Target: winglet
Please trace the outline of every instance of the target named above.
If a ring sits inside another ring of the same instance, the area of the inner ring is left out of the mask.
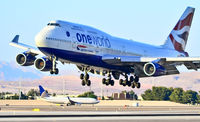
[[[12,42],[18,43],[19,37],[19,35],[17,35],[13,38]]]

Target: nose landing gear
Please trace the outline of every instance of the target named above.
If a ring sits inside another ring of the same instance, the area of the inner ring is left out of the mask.
[[[59,70],[60,69],[56,68],[56,63],[57,65],[56,60],[58,59],[54,56],[53,56],[50,58],[52,62],[52,69],[50,70],[50,74],[56,74],[56,76],[59,72]]]

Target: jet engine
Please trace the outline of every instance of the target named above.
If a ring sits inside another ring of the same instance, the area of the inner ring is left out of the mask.
[[[25,53],[18,54],[16,57],[16,61],[19,65],[24,66],[29,66],[33,65],[36,58],[34,55],[24,52]]]
[[[50,71],[51,70],[53,65],[51,60],[47,59],[49,58],[41,57],[43,58],[39,58],[35,60],[34,64],[37,69],[41,71]]]
[[[162,66],[158,64],[153,62],[148,62],[150,63],[146,63],[143,68],[144,72],[147,76],[159,76],[167,74],[166,73],[166,69]]]

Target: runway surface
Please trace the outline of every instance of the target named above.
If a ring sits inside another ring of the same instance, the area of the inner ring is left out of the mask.
[[[186,110],[191,112],[200,111],[200,106],[142,106],[138,107],[130,106],[94,106],[90,105],[72,106],[49,105],[10,105],[8,106],[4,105],[0,105],[0,110],[3,111],[31,111],[36,108],[37,109],[38,109],[41,111],[85,111],[120,111],[118,112],[123,111],[172,111],[170,112],[177,111],[184,111]]]
[[[199,112],[195,113],[189,113],[181,111],[176,111],[173,113],[166,111],[151,111],[145,112],[141,111],[133,112],[66,112],[62,111],[60,112],[1,112],[0,121],[5,121],[3,122],[11,121],[13,122],[18,121],[22,121],[20,122],[27,121],[33,122],[38,121],[47,122],[51,121],[66,122],[74,121],[72,122],[83,122],[81,121],[88,122],[98,122],[102,121],[107,122],[129,122],[133,121],[142,122],[162,122],[174,122],[189,122],[187,121],[194,122],[199,122],[200,120],[200,114]]]
[[[54,106],[49,105],[37,106],[20,106],[14,105],[16,106],[0,106],[1,109],[0,114],[0,121],[8,122],[9,121],[15,122],[17,121],[24,122],[26,121],[33,122],[37,121],[48,122],[56,121],[61,122],[100,122],[104,121],[105,122],[158,122],[189,122],[187,121],[194,122],[200,122],[200,107],[198,106],[184,106],[174,107],[176,106],[168,107],[161,106],[159,107],[134,107],[104,106],[58,106],[54,105]],[[32,111],[35,110],[37,111]]]

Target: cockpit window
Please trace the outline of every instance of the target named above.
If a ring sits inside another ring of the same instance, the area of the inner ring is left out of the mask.
[[[60,24],[56,23],[49,23],[46,25],[51,26],[59,26],[60,28]]]

